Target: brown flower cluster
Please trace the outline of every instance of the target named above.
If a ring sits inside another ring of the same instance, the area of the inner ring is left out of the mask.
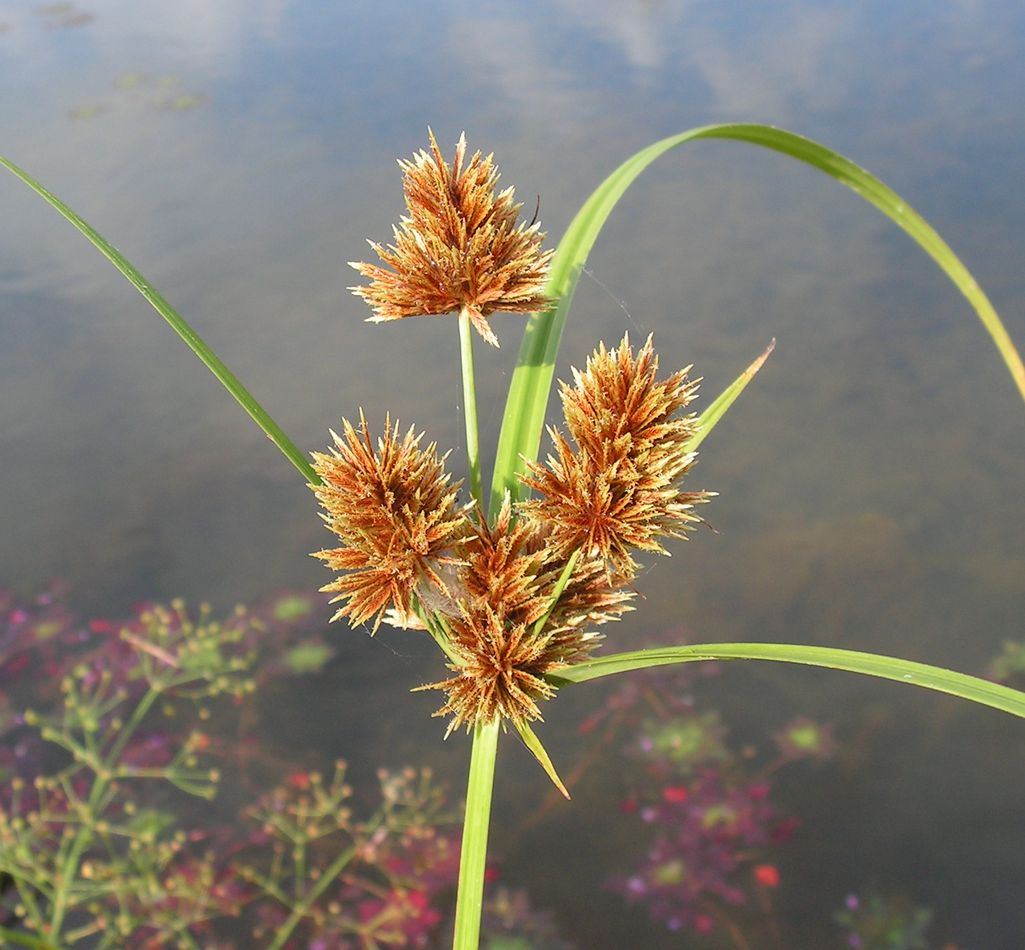
[[[344,439],[332,431],[334,446],[327,454],[313,452],[314,466],[323,483],[312,487],[325,511],[322,517],[342,542],[342,547],[316,553],[331,568],[344,574],[321,590],[338,593],[332,602],[346,601],[331,619],[347,617],[353,626],[372,620],[375,633],[386,610],[395,609],[402,618],[411,615],[413,596],[422,585],[446,591],[443,572],[457,561],[453,555],[466,531],[465,515],[455,502],[461,482],[452,484],[433,442],[423,451],[412,427],[401,439],[398,425],[386,420],[384,436],[374,444],[361,411],[359,432],[343,419]]]
[[[555,693],[548,675],[587,656],[601,639],[594,629],[630,609],[636,550],[664,552],[660,539],[681,536],[699,520],[692,507],[710,497],[705,492],[681,492],[680,482],[696,459],[687,446],[696,429],[694,416],[680,416],[697,389],[684,370],[660,381],[650,339],[636,355],[626,339],[611,351],[601,346],[562,394],[566,425],[578,450],[554,429],[555,453],[544,466],[534,464],[524,481],[537,492],[537,499],[512,505],[508,499],[493,522],[457,502],[458,483],[452,484],[433,443],[421,451],[421,437],[386,423],[385,434],[375,445],[361,416],[358,433],[348,422],[329,454],[314,454],[314,466],[324,484],[313,487],[325,511],[324,518],[343,546],[317,554],[342,575],[326,588],[344,602],[335,617],[346,617],[353,626],[373,619],[375,629],[388,609],[408,626],[428,626],[443,637],[452,662],[450,678],[424,687],[444,690],[447,699],[437,715],[452,715],[449,730],[502,718],[522,722],[541,718],[539,703]]]
[[[485,316],[496,311],[534,312],[550,303],[543,291],[552,252],[540,249],[544,236],[538,224],[516,224],[521,205],[515,202],[512,187],[495,194],[499,175],[491,154],[483,158],[478,150],[466,161],[466,137],[461,135],[451,167],[445,160],[430,129],[430,152],[421,150],[408,161],[399,161],[408,213],[393,230],[395,244],[386,246],[369,242],[385,266],[361,262],[350,263],[370,284],[352,288],[375,312],[372,322],[465,310],[481,337],[497,347],[498,341]]]
[[[566,562],[555,559],[542,534],[524,520],[513,521],[513,510],[507,499],[493,527],[478,522],[473,542],[467,546],[465,564],[460,573],[460,595],[458,613],[445,621],[453,658],[451,678],[421,688],[445,690],[448,699],[435,715],[452,715],[448,730],[489,721],[496,717],[522,721],[541,719],[538,701],[550,698],[556,691],[545,677],[560,667],[585,658],[600,638],[585,627],[615,619],[626,610],[633,595],[622,583],[609,578],[601,565],[592,560],[576,568],[558,599],[555,591]]]
[[[603,343],[589,359],[584,372],[574,371],[575,387],[561,383],[560,392],[566,424],[577,450],[557,430],[549,429],[556,450],[545,465],[533,464],[522,482],[538,493],[539,499],[523,504],[523,513],[533,524],[553,526],[550,546],[563,557],[580,548],[590,555],[604,557],[617,572],[630,577],[636,572],[633,550],[666,552],[659,538],[680,537],[701,520],[692,509],[709,498],[709,492],[680,492],[678,484],[697,458],[686,446],[696,433],[695,415],[679,416],[677,412],[694,400],[699,380],[688,380],[688,367],[661,381],[657,379],[658,362],[650,336],[635,357],[627,334],[617,349],[607,350]]]

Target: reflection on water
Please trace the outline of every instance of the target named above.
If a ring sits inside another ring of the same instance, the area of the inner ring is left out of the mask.
[[[106,113],[112,109],[139,110],[160,110],[174,112],[186,112],[203,105],[208,99],[207,95],[182,90],[179,77],[166,75],[155,77],[138,73],[125,73],[114,80],[111,98],[107,100],[78,105],[69,110],[69,117],[78,120],[93,119]]]
[[[68,29],[82,27],[93,22],[95,15],[89,11],[79,8],[73,3],[55,3],[41,6],[36,9],[36,13],[42,18],[47,29]]]
[[[112,239],[192,321],[302,447],[322,448],[328,428],[363,405],[376,426],[387,409],[447,445],[462,444],[453,324],[442,320],[369,327],[343,261],[364,257],[364,235],[381,235],[402,205],[395,159],[413,152],[430,122],[447,152],[461,130],[495,155],[522,197],[540,194],[542,223],[556,238],[594,183],[632,150],[692,124],[734,118],[783,123],[841,149],[891,183],[941,230],[988,289],[1020,347],[1025,340],[1020,173],[1025,10],[1000,0],[940,5],[787,2],[759,11],[742,4],[558,2],[536,10],[497,3],[358,7],[306,2],[136,4],[110,0],[45,14],[32,4],[0,3],[0,86],[7,91],[2,152],[32,170]],[[721,492],[707,512],[711,526],[641,576],[642,609],[609,633],[611,649],[684,625],[693,639],[775,639],[878,649],[977,671],[1021,630],[1025,606],[1021,408],[987,339],[955,292],[901,233],[835,186],[778,158],[726,143],[703,143],[657,164],[618,207],[577,294],[558,372],[580,363],[598,340],[653,331],[665,366],[694,362],[708,400],[776,335],[780,344],[765,370],[703,449],[693,486]],[[0,490],[4,499],[0,583],[28,593],[61,576],[84,613],[121,616],[139,599],[180,595],[225,606],[289,586],[312,590],[326,579],[307,555],[327,542],[308,491],[196,362],[83,241],[10,179],[0,184],[5,227],[0,238]],[[841,759],[779,790],[805,824],[788,849],[774,901],[794,946],[824,946],[837,935],[829,919],[849,891],[871,886],[937,909],[935,933],[965,946],[1010,947],[1025,929],[1021,891],[1021,724],[939,698],[839,674],[738,666],[704,689],[738,738],[756,744],[800,712],[833,723]],[[403,636],[328,631],[339,652],[299,699],[281,690],[271,731],[277,741],[362,767],[431,762],[458,789],[467,745],[456,735],[442,745],[430,698],[406,690],[441,674],[436,654]],[[527,828],[548,790],[511,740],[500,771],[495,842],[509,880],[552,909],[579,946],[679,946],[679,939],[600,889],[621,846],[600,838],[616,795],[594,770],[573,799]],[[502,350],[478,357],[483,440],[494,438],[522,321],[515,315],[495,317]],[[544,730],[557,761],[573,760],[577,724],[611,694],[598,684],[559,697]]]

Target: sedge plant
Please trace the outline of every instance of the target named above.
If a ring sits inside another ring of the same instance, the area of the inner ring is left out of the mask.
[[[1025,399],[1025,368],[995,309],[964,265],[931,226],[890,189],[857,165],[816,142],[777,128],[752,124],[701,126],[655,143],[624,161],[588,198],[554,251],[546,251],[538,223],[521,224],[512,189],[497,191],[498,174],[491,156],[468,155],[462,137],[449,164],[431,134],[429,148],[401,163],[407,208],[390,245],[371,244],[381,263],[353,265],[370,282],[354,289],[373,308],[373,321],[457,313],[468,463],[467,484],[452,480],[437,444],[387,418],[377,435],[362,413],[310,461],[180,315],[109,242],[27,173],[0,156],[0,162],[53,206],[112,262],[203,361],[309,483],[339,544],[318,554],[339,576],[326,587],[341,605],[335,616],[376,630],[381,623],[426,631],[443,653],[451,675],[423,687],[444,694],[437,713],[472,735],[454,936],[455,950],[478,946],[492,790],[499,735],[511,726],[563,793],[568,794],[532,725],[556,690],[612,674],[665,665],[725,659],[756,659],[846,670],[944,692],[1025,718],[1025,692],[941,668],[886,656],[798,644],[712,643],[614,653],[602,651],[598,627],[629,610],[640,556],[665,551],[665,542],[686,537],[713,493],[686,487],[702,443],[767,359],[772,344],[699,414],[687,411],[698,390],[687,369],[662,375],[652,342],[601,344],[560,391],[566,431],[551,428],[552,452],[540,461],[541,439],[563,327],[590,250],[621,195],[656,158],[685,143],[708,138],[732,139],[777,151],[830,175],[886,214],[927,252],[972,305]],[[495,346],[499,340],[488,318],[504,310],[529,314],[502,421],[490,490],[485,499],[477,433],[473,333]]]

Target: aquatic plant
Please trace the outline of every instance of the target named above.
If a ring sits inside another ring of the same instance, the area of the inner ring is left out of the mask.
[[[490,158],[466,157],[462,138],[450,167],[435,144],[403,165],[409,216],[401,220],[392,248],[374,246],[386,267],[357,265],[372,283],[358,290],[385,320],[458,309],[470,498],[460,503],[432,444],[422,451],[414,429],[404,439],[389,419],[376,443],[365,421],[334,438],[334,449],[310,462],[190,326],[114,247],[37,181],[3,157],[2,163],[75,225],[128,279],[198,355],[317,492],[342,545],[324,555],[343,574],[332,586],[349,620],[393,617],[400,625],[424,627],[439,645],[454,676],[431,685],[447,693],[440,712],[473,732],[453,944],[464,950],[478,945],[486,848],[498,735],[510,723],[556,783],[562,785],[531,724],[556,689],[612,674],[668,664],[746,658],[843,669],[945,692],[1025,717],[1025,694],[952,671],[884,656],[791,644],[700,644],[592,656],[597,639],[587,627],[616,617],[626,605],[637,550],[661,551],[661,539],[679,535],[696,517],[690,506],[705,499],[681,487],[698,448],[769,355],[771,346],[699,416],[677,416],[695,393],[682,372],[658,380],[650,343],[636,356],[626,338],[612,351],[600,345],[573,388],[562,388],[565,423],[577,450],[553,431],[554,455],[539,464],[540,441],[561,335],[582,267],[609,214],[626,189],[655,158],[686,142],[711,138],[734,139],[778,151],[823,171],[864,197],[918,242],[966,297],[994,342],[1024,398],[1025,367],[986,295],[939,235],[895,193],[852,162],[819,144],[780,129],[748,124],[705,126],[657,142],[625,161],[589,197],[549,260],[536,225],[519,226],[511,191],[493,194],[497,176]],[[482,494],[471,328],[496,343],[486,313],[539,307],[528,320],[502,423],[488,504]],[[343,497],[346,485],[360,492],[367,510],[354,512]]]
[[[529,896],[525,891],[512,889],[500,884],[486,894],[483,906],[480,946],[483,950],[573,950],[573,945],[563,938],[549,912],[536,910],[533,906]]]
[[[317,772],[296,772],[249,811],[262,830],[254,839],[255,853],[246,855],[234,865],[236,873],[252,887],[251,901],[257,905],[258,922],[251,935],[270,950],[291,946],[338,947],[421,946],[444,918],[436,906],[438,893],[450,891],[458,862],[456,841],[438,827],[449,820],[444,813],[444,797],[428,770],[380,771],[381,805],[367,818],[358,818],[352,804],[353,788],[347,783],[345,762],[338,762],[329,781]]]
[[[708,708],[699,684],[708,677],[708,669],[669,668],[644,671],[618,685],[580,728],[591,744],[572,771],[574,786],[595,768],[619,777],[619,824],[608,829],[609,837],[630,843],[623,849],[632,865],[608,879],[607,886],[632,904],[644,905],[652,918],[671,930],[706,934],[724,927],[729,933],[778,928],[768,895],[781,884],[777,850],[788,842],[802,823],[776,802],[776,777],[802,761],[828,759],[836,745],[829,726],[798,716],[773,735],[771,745],[761,750],[746,742],[742,748],[730,741],[728,725],[718,710]],[[734,912],[742,907],[750,911],[742,922]],[[797,747],[790,737],[796,732],[803,741]]]
[[[1006,641],[1003,645],[1001,652],[989,662],[988,675],[996,682],[1012,686],[1019,689],[1025,686],[1025,641]]]
[[[934,915],[930,909],[917,906],[905,897],[882,896],[872,892],[864,898],[852,892],[846,897],[844,906],[833,918],[847,931],[847,944],[855,950],[926,950],[929,946],[927,935]],[[952,944],[945,944],[949,949],[953,950]]]
[[[283,947],[434,946],[453,923],[447,909],[458,871],[459,842],[442,790],[425,770],[380,771],[375,805],[351,788],[343,762],[327,777],[268,748],[261,757],[261,776],[274,772],[278,783],[229,825],[223,815],[209,825],[153,775],[120,788],[107,817],[134,822],[162,861],[170,844],[177,850],[164,866],[139,859],[99,865],[88,851],[78,867],[82,885],[93,887],[90,918],[77,907],[69,910],[61,933],[28,945],[95,946],[108,931],[115,946]],[[628,833],[636,859],[630,869],[610,879],[609,886],[670,929],[753,935],[774,924],[769,895],[782,883],[775,856],[800,823],[776,802],[775,775],[801,759],[825,759],[836,745],[829,728],[805,717],[794,718],[770,737],[777,753],[755,757],[752,748],[735,749],[721,714],[709,708],[699,686],[718,675],[715,664],[644,671],[622,682],[581,725],[581,759],[573,768],[572,785],[582,786],[589,771],[622,775],[619,824],[635,825]],[[63,679],[94,682],[100,670],[129,692],[128,704],[145,695],[137,670],[144,634],[156,617],[175,630],[202,621],[236,653],[248,656],[248,683],[307,674],[280,658],[313,647],[323,611],[309,592],[285,592],[215,622],[205,608],[190,620],[184,606],[144,605],[129,619],[80,621],[57,586],[23,604],[0,590],[0,672],[5,685],[0,795],[4,816],[37,822],[30,860],[21,866],[0,846],[0,870],[15,873],[0,890],[9,943],[37,940],[13,910],[34,893],[27,868],[39,875],[53,859],[54,842],[39,833],[39,812],[54,820],[68,817],[67,801],[45,792],[67,755],[47,755],[38,726],[64,710]],[[260,731],[249,692],[243,702],[212,708],[208,717],[190,716],[191,704],[160,702],[127,745],[124,762],[136,768],[164,768],[180,757],[187,741],[200,761],[231,776],[235,799],[256,756],[251,744]],[[536,910],[528,894],[500,883],[493,868],[483,907],[480,946],[497,950],[570,950],[549,912]],[[19,710],[29,702],[36,711],[29,727]]]
[[[454,889],[459,851],[443,791],[426,770],[380,771],[379,805],[364,818],[340,762],[330,782],[267,751],[261,769],[285,776],[235,823],[203,823],[187,804],[188,796],[211,798],[224,773],[238,786],[248,784],[254,684],[298,673],[280,658],[309,648],[320,619],[310,594],[282,593],[254,610],[238,609],[217,621],[206,606],[190,613],[183,604],[144,605],[126,621],[79,621],[57,588],[23,604],[0,590],[0,672],[3,676],[0,762],[0,937],[9,944],[31,946],[233,947],[231,935],[246,929],[267,947],[302,940],[304,946],[421,945],[445,920],[442,900]]]
[[[152,606],[115,632],[102,625],[86,639],[70,623],[41,635],[46,620],[23,611],[8,612],[8,633],[13,626],[22,657],[36,641],[47,660],[53,643],[72,651],[62,659],[68,668],[57,677],[59,695],[41,709],[28,709],[14,721],[18,732],[28,731],[60,753],[50,771],[39,760],[30,777],[17,762],[0,809],[0,868],[12,881],[14,901],[6,908],[20,927],[17,933],[5,922],[0,932],[6,939],[31,946],[62,946],[93,938],[99,946],[123,946],[132,935],[143,934],[157,946],[183,941],[190,928],[209,917],[237,912],[238,893],[214,871],[210,856],[191,854],[190,843],[165,810],[136,804],[138,786],[159,783],[199,797],[211,798],[221,773],[198,758],[206,743],[203,732],[176,721],[174,739],[167,729],[167,717],[176,707],[190,710],[193,724],[209,716],[208,704],[220,697],[241,697],[253,689],[248,673],[253,653],[245,647],[246,619],[240,612],[217,622],[206,608],[193,617],[179,602],[169,607]],[[33,942],[19,930],[38,936]]]

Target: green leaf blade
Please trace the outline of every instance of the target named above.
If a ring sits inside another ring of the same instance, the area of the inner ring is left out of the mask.
[[[738,123],[698,127],[655,143],[631,156],[609,175],[588,198],[568,228],[553,259],[547,291],[556,301],[552,307],[529,318],[509,391],[499,439],[489,511],[496,512],[507,489],[515,500],[523,495],[518,475],[523,471],[523,459],[536,460],[562,332],[579,277],[593,245],[613,208],[634,180],[657,158],[685,142],[703,139],[730,139],[773,150],[807,164],[844,184],[890,218],[930,256],[964,296],[991,337],[1024,401],[1025,397],[1025,365],[989,299],[967,269],[937,232],[893,190],[845,157],[812,140],[772,126]]]
[[[527,721],[523,720],[513,720],[513,724],[525,746],[534,756],[556,788],[568,801],[571,797],[565,785],[559,776],[549,755],[540,740]]]
[[[1025,693],[987,680],[939,667],[892,657],[829,647],[770,643],[714,643],[642,650],[594,658],[561,670],[551,676],[552,683],[559,686],[587,681],[615,674],[679,663],[744,659],[787,663],[852,672],[942,692],[1025,719]]]
[[[776,342],[774,337],[766,350],[749,365],[700,415],[697,420],[695,435],[686,444],[686,449],[691,452],[695,451],[714,428],[764,364],[775,348]]]
[[[291,440],[241,382],[191,326],[117,249],[74,211],[26,172],[1,155],[0,166],[5,167],[52,207],[87,238],[139,292],[199,358],[307,481],[318,485],[321,481],[310,464]]]

